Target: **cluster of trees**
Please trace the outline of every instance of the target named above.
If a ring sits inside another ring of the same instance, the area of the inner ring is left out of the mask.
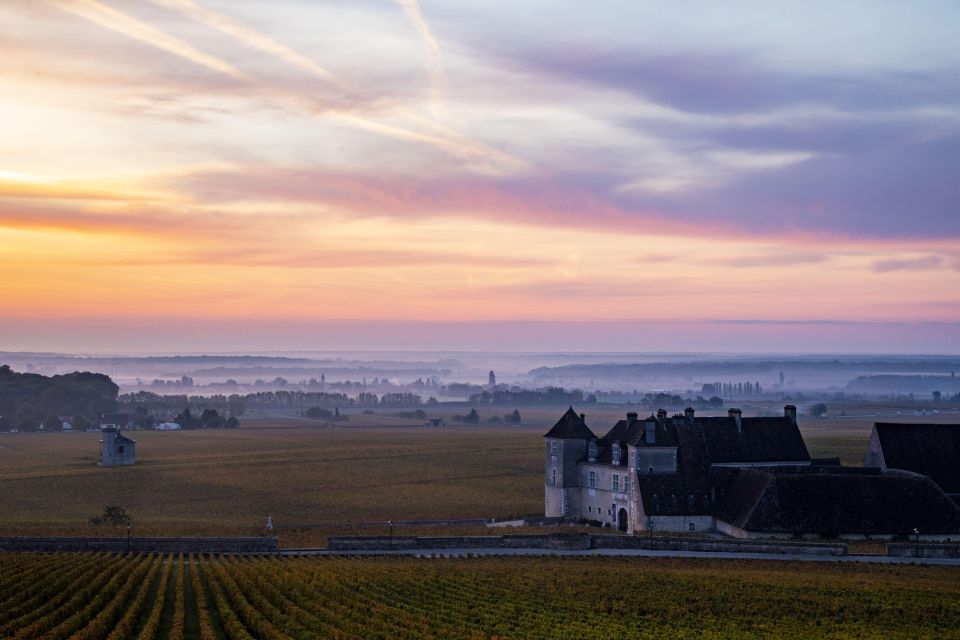
[[[239,427],[239,421],[237,417],[231,416],[224,418],[217,410],[208,408],[201,411],[200,415],[194,415],[188,406],[173,419],[178,424],[184,429],[211,428],[229,428],[234,429]]]
[[[759,382],[741,382],[735,383],[713,382],[714,383],[703,384],[701,390],[702,395],[716,395],[726,399],[730,399],[757,396],[762,395],[762,388]]]
[[[312,407],[301,413],[307,417],[313,419],[319,419],[339,421],[348,419],[347,417],[340,414],[338,407],[335,407],[333,411],[322,407]]]
[[[506,414],[502,417],[494,415],[487,419],[487,424],[496,425],[501,425],[505,424],[518,426],[523,422],[519,411],[515,409],[512,413]],[[480,424],[480,416],[475,408],[471,408],[470,412],[465,415],[452,415],[451,421],[466,424]]]
[[[679,395],[663,393],[658,393],[654,394],[645,394],[643,398],[643,404],[651,410],[663,408],[679,408],[693,407],[696,409],[718,409],[723,407],[724,401],[721,397],[713,396],[707,399],[699,395],[694,398],[685,398]]]
[[[566,390],[562,387],[547,387],[539,389],[524,389],[516,386],[509,389],[502,389],[484,390],[469,397],[468,402],[478,404],[509,405],[546,405],[569,404],[590,404],[598,402],[596,396],[592,394],[585,395],[580,389]]]
[[[299,408],[322,407],[326,408],[341,407],[401,407],[418,406],[424,404],[422,396],[408,392],[386,393],[381,396],[368,392],[359,392],[355,398],[342,393],[293,391],[270,391],[239,396],[247,406],[261,408]]]
[[[130,413],[144,413],[168,417],[172,416],[186,408],[190,409],[195,412],[202,412],[204,408],[214,409],[223,414],[230,416],[243,416],[246,410],[246,401],[244,397],[239,395],[217,395],[205,396],[193,395],[189,396],[181,394],[173,395],[160,395],[152,392],[141,391],[134,393],[121,394],[118,398],[118,403],[120,410]]]
[[[8,365],[0,365],[0,430],[8,431],[14,429],[25,431],[38,430],[42,425],[45,430],[60,430],[63,422],[59,416],[68,417],[75,428],[84,428],[104,414],[115,412],[117,408],[118,387],[107,375],[85,372],[77,372],[49,377],[38,374],[14,372]]]

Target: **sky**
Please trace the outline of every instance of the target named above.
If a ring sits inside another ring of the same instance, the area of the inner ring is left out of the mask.
[[[262,351],[274,349],[360,349],[863,352],[960,353],[960,6],[955,2],[606,2],[441,0],[5,0],[0,9],[0,350],[143,352]]]

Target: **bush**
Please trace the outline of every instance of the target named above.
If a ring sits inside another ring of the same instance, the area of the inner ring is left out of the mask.
[[[94,526],[107,525],[114,526],[131,524],[132,520],[122,507],[118,506],[107,506],[103,513],[90,519],[90,524]]]

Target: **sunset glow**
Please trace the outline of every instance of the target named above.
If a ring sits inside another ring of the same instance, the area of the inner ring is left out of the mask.
[[[837,333],[871,335],[871,350],[960,350],[960,55],[950,28],[960,20],[956,4],[802,3],[721,14],[726,2],[669,11],[660,3],[446,2],[225,2],[210,0],[15,0],[0,7],[4,53],[0,58],[0,349],[105,348],[112,334],[120,351],[178,348],[173,337],[189,325],[179,350],[402,347],[439,335],[443,348],[496,348],[497,323],[573,323],[580,330],[520,331],[502,345],[535,348],[581,348],[629,350],[844,349]],[[393,321],[408,326],[391,343],[368,328]],[[650,330],[613,331],[603,340],[604,323],[649,323]],[[143,329],[140,342],[122,332]]]

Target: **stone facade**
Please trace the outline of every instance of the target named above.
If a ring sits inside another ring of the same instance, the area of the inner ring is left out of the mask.
[[[135,441],[132,440],[122,435],[119,429],[112,427],[107,427],[102,429],[101,448],[102,454],[101,466],[111,466],[130,465],[136,463]]]

